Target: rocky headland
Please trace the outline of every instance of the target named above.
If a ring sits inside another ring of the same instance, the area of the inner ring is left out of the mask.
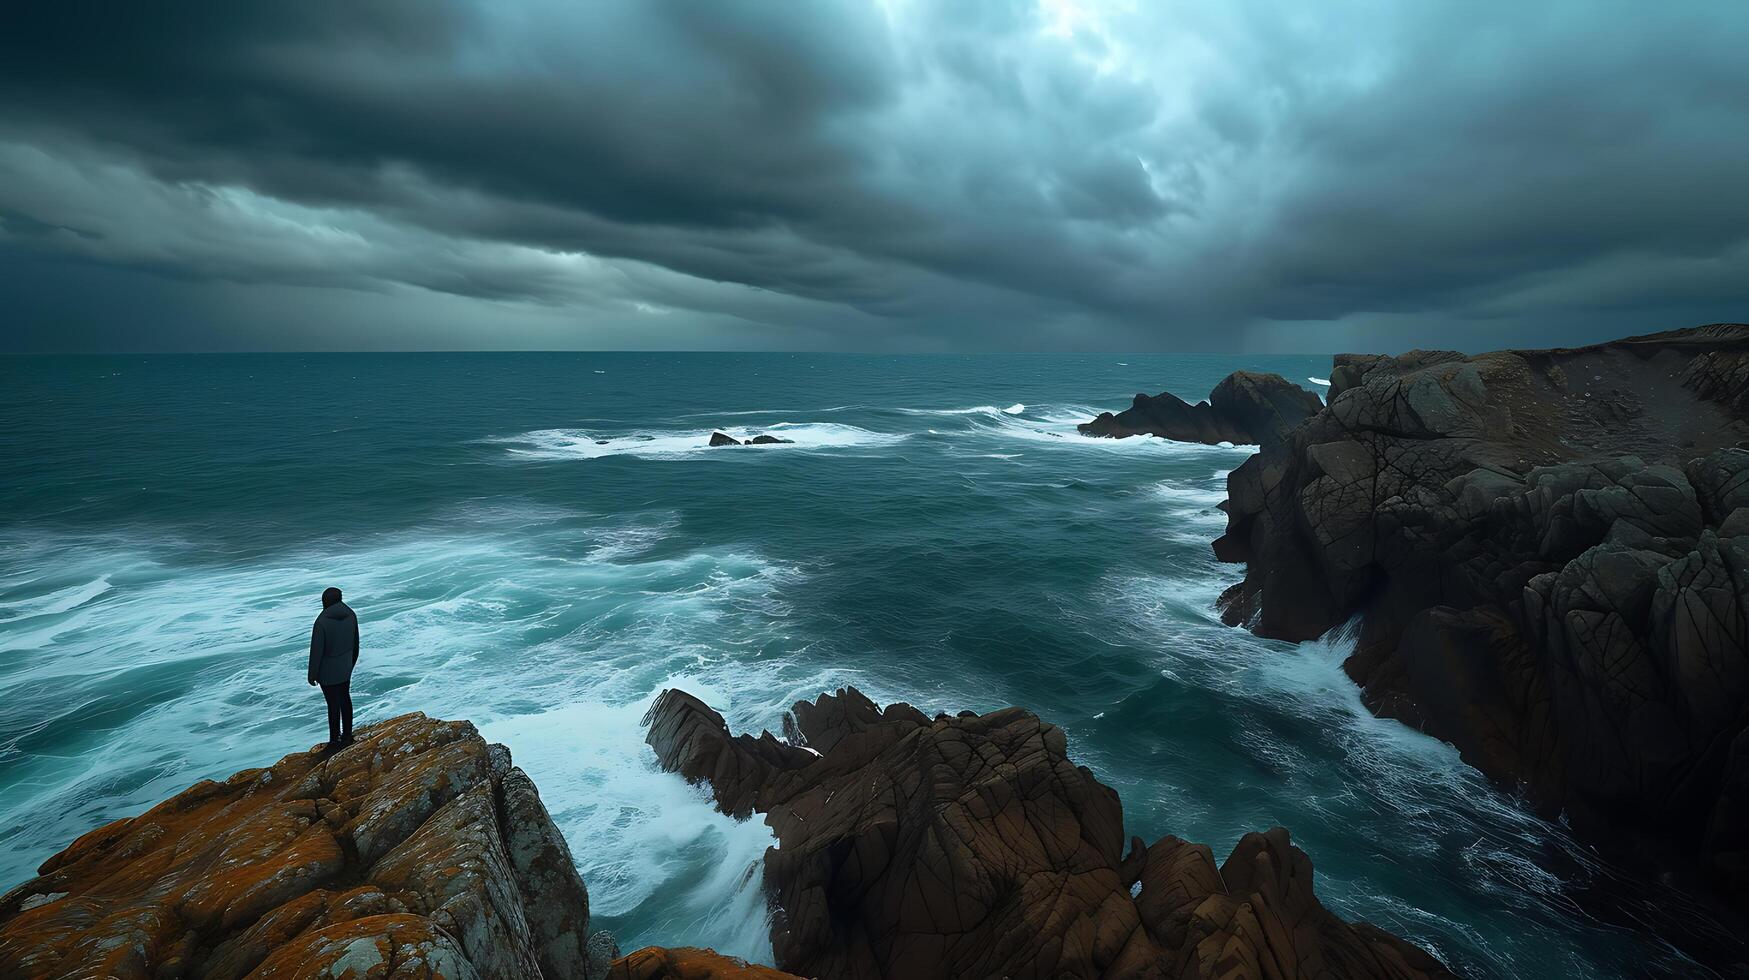
[[[611,937],[590,931],[588,896],[566,844],[529,780],[503,746],[486,743],[471,725],[410,714],[365,727],[351,746],[331,756],[314,750],[288,755],[270,768],[242,770],[223,782],[201,782],[143,814],[96,828],[41,865],[39,876],[0,896],[0,976],[23,978],[242,978],[370,977],[601,978],[616,954]]]
[[[1744,907],[1749,904],[1749,450],[1749,326],[1721,324],[1572,349],[1501,351],[1471,357],[1442,351],[1336,356],[1327,405],[1228,475],[1227,532],[1213,544],[1220,560],[1245,564],[1244,578],[1220,598],[1225,620],[1269,637],[1300,642],[1355,622],[1359,640],[1345,665],[1370,707],[1453,743],[1469,763],[1569,821],[1576,833],[1639,872]]]
[[[687,693],[666,691],[648,712],[648,739],[664,767],[709,786],[725,813],[764,817],[780,843],[764,855],[774,950],[784,973],[697,948],[645,948],[620,958],[611,937],[590,927],[589,897],[567,847],[527,776],[470,725],[409,714],[361,729],[358,741],[335,754],[307,750],[219,782],[202,782],[142,814],[95,829],[43,864],[38,875],[0,898],[0,976],[26,978],[485,978],[489,980],[759,980],[964,977],[1437,978],[1451,975],[1426,952],[1370,926],[1343,922],[1316,899],[1311,863],[1280,828],[1246,836],[1219,866],[1207,847],[1171,837],[1125,843],[1118,795],[1069,760],[1063,732],[1021,709],[931,717],[903,703],[879,709],[853,689],[795,705],[782,738],[731,736],[721,716]]]
[[[1107,412],[1077,427],[1082,434],[1118,438],[1142,435],[1209,444],[1274,445],[1324,406],[1316,395],[1275,374],[1240,371],[1228,376],[1214,388],[1207,401],[1193,405],[1166,391],[1156,395],[1137,394],[1130,408],[1115,414]]]
[[[620,959],[612,936],[590,928],[589,897],[568,848],[530,781],[501,745],[487,744],[469,723],[434,720],[417,712],[365,727],[354,744],[331,756],[313,750],[289,755],[270,768],[242,770],[223,782],[201,782],[137,817],[118,820],[88,833],[42,865],[39,875],[0,897],[0,977],[50,980],[164,978],[541,980],[795,980],[784,974],[704,950],[645,948]]]
[[[1427,952],[1368,925],[1346,923],[1323,907],[1315,895],[1311,861],[1280,828],[1245,836],[1218,866],[1208,847],[1168,836],[1149,844],[1125,837],[1119,796],[1069,759],[1064,732],[1020,708],[932,717],[905,703],[878,707],[852,688],[793,706],[783,737],[731,735],[721,715],[685,691],[665,691],[647,713],[648,739],[663,767],[705,784],[724,813],[763,816],[778,840],[765,854],[764,881],[774,909],[771,937],[778,966],[800,976],[862,980],[965,977],[1190,978],[1431,978],[1451,975]]]

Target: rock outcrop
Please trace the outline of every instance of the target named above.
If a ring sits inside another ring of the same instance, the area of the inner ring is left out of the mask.
[[[1502,781],[1519,784],[1548,811],[1564,811],[1579,833],[1650,871],[1704,884],[1749,905],[1749,451],[1749,325],[1714,325],[1575,349],[1462,354],[1418,351],[1399,357],[1341,355],[1336,359],[1327,408],[1229,474],[1228,529],[1213,547],[1221,560],[1246,563],[1245,579],[1221,598],[1226,619],[1269,637],[1303,641],[1359,617],[1359,641],[1346,666],[1373,708],[1454,743],[1469,762]]]
[[[1130,409],[1115,414],[1107,412],[1077,427],[1082,434],[1119,438],[1137,435],[1152,435],[1179,441],[1268,445],[1279,443],[1293,429],[1324,406],[1316,395],[1285,380],[1280,375],[1238,371],[1217,384],[1207,403],[1192,405],[1167,392],[1156,395],[1137,394]]]
[[[793,975],[723,955],[709,949],[646,947],[615,961],[607,974],[608,980],[801,980]]]
[[[665,691],[647,714],[648,738],[664,768],[707,782],[720,808],[731,814],[763,813],[779,843],[765,855],[765,883],[775,907],[771,938],[779,967],[799,975],[822,978],[1042,977],[1413,978],[1451,976],[1431,955],[1369,926],[1347,924],[1325,909],[1314,895],[1311,863],[1281,829],[1246,836],[1219,867],[1207,847],[1168,836],[1149,845],[1125,839],[1118,795],[1070,760],[1062,731],[1019,708],[932,718],[906,704],[878,708],[853,688],[795,705],[785,725],[786,737],[730,735],[721,715],[684,691]]]
[[[755,435],[744,441],[738,439],[720,431],[713,431],[709,439],[709,447],[786,444],[793,444],[794,440],[786,439],[766,434]]]
[[[270,768],[243,770],[223,782],[202,782],[142,814],[95,829],[40,866],[40,875],[0,897],[0,976],[22,978],[472,978],[598,978],[616,953],[610,936],[589,931],[588,895],[567,847],[530,781],[502,746],[487,744],[471,725],[412,714],[364,727],[355,743],[330,757],[314,751],[289,755]]]

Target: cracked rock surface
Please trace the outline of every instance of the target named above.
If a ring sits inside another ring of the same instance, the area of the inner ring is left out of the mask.
[[[735,815],[762,814],[779,841],[765,856],[765,884],[775,907],[771,936],[778,966],[796,975],[823,978],[1047,977],[1108,978],[1431,978],[1451,975],[1425,951],[1371,927],[1343,922],[1323,907],[1314,893],[1311,862],[1280,829],[1246,836],[1219,867],[1207,847],[1168,837],[1147,845],[1124,836],[1119,796],[1069,759],[1063,731],[1020,708],[931,717],[905,703],[879,708],[853,688],[795,705],[785,723],[786,737],[731,735],[719,713],[683,690],[664,691],[645,718],[660,765],[695,781],[707,781],[720,808]]]
[[[469,723],[441,721],[414,713],[361,728],[354,744],[327,758],[314,751],[291,754],[270,768],[244,770],[221,782],[201,782],[141,815],[95,829],[43,864],[39,876],[0,898],[0,976],[24,978],[452,978],[598,978],[616,953],[609,936],[589,931],[588,897],[566,844],[527,777],[502,746],[486,743]]]
[[[1225,617],[1268,637],[1304,641],[1359,617],[1359,640],[1346,666],[1373,708],[1454,743],[1469,762],[1504,783],[1518,784],[1548,812],[1565,812],[1577,832],[1641,868],[1749,905],[1749,450],[1749,326],[1722,324],[1573,349],[1462,354],[1418,351],[1401,356],[1338,355],[1327,407],[1229,474],[1226,534],[1214,543],[1218,558],[1247,565],[1244,580],[1221,597]]]

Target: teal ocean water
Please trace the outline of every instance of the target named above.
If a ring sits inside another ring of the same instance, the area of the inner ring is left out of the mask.
[[[0,369],[0,891],[83,831],[143,809],[194,781],[268,763],[325,738],[321,699],[303,680],[308,629],[323,586],[340,585],[361,618],[365,653],[353,686],[360,722],[410,710],[472,719],[530,772],[574,849],[598,917],[628,949],[648,943],[699,943],[769,962],[757,861],[771,839],[764,826],[716,815],[700,791],[655,770],[638,719],[660,689],[680,684],[721,708],[737,730],[775,729],[790,702],[846,684],[934,711],[1024,705],[1066,730],[1072,754],[1122,794],[1129,831],[1150,840],[1169,831],[1226,852],[1244,831],[1285,824],[1314,859],[1325,903],[1422,943],[1467,977],[1696,976],[1697,968],[1624,920],[1640,907],[1600,901],[1608,877],[1583,848],[1466,768],[1448,746],[1368,714],[1339,668],[1345,643],[1280,644],[1221,626],[1211,604],[1240,571],[1212,560],[1226,475],[1248,449],[1078,437],[1073,425],[1144,390],[1197,398],[1237,367],[1277,371],[1297,381],[1327,374],[1328,357],[439,354],[3,358]],[[705,449],[712,428],[793,438],[793,446]]]

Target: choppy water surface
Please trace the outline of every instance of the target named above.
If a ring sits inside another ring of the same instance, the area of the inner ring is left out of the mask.
[[[473,720],[531,773],[576,853],[598,917],[626,946],[701,943],[769,962],[757,868],[768,831],[715,814],[700,791],[655,770],[638,719],[660,689],[681,684],[722,709],[736,729],[776,728],[788,703],[844,684],[939,711],[1022,704],[1066,729],[1074,755],[1122,793],[1129,831],[1149,839],[1170,831],[1226,851],[1244,831],[1285,824],[1314,859],[1325,903],[1426,944],[1465,976],[1695,975],[1675,952],[1586,912],[1596,870],[1584,850],[1465,768],[1449,747],[1368,714],[1340,670],[1341,640],[1291,647],[1220,626],[1211,603],[1239,571],[1211,559],[1225,477],[1248,449],[1079,438],[1073,423],[1163,388],[1195,400],[1236,367],[1277,371],[1296,381],[1326,374],[1329,358],[548,354],[0,358],[0,890],[82,832],[142,809],[196,780],[268,763],[325,737],[320,699],[303,681],[306,636],[323,586],[339,584],[362,619],[365,648],[353,693],[362,720],[415,709]],[[789,437],[794,445],[705,449],[711,429]]]

